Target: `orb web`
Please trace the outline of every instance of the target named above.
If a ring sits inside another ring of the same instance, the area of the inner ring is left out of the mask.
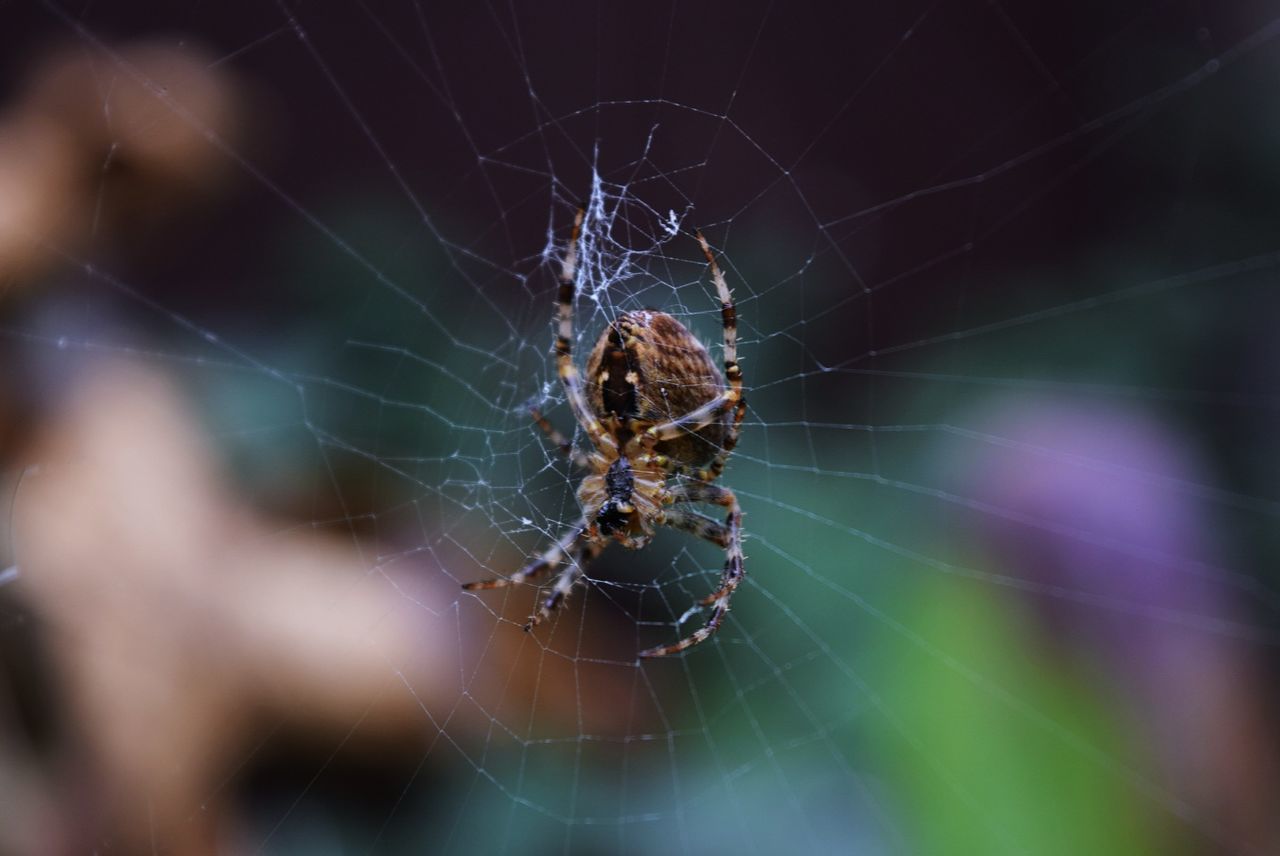
[[[502,4],[469,9],[277,6],[167,9],[155,23],[49,1],[28,22],[90,58],[102,80],[129,82],[195,132],[230,176],[231,201],[207,202],[211,227],[161,265],[120,263],[98,243],[39,236],[66,294],[8,319],[2,335],[25,354],[140,360],[191,385],[244,494],[288,509],[277,529],[338,532],[363,562],[350,585],[386,591],[423,631],[422,649],[385,667],[392,692],[412,698],[429,738],[406,744],[390,795],[350,821],[327,795],[348,768],[328,762],[256,803],[245,835],[255,850],[292,853],[331,811],[357,849],[698,851],[861,848],[873,853],[929,850],[948,821],[966,842],[1033,850],[1052,823],[973,771],[1003,728],[1025,747],[995,781],[1054,772],[1075,775],[1143,820],[1111,840],[1172,828],[1209,847],[1243,840],[1192,787],[1126,741],[1161,688],[1115,689],[1177,651],[1226,648],[1264,659],[1275,644],[1276,581],[1259,558],[1276,547],[1274,345],[1255,318],[1276,308],[1270,196],[1244,204],[1242,190],[1275,180],[1265,151],[1278,127],[1238,127],[1272,82],[1280,23],[1246,11],[1080,8],[1025,14],[999,4],[920,3],[801,16],[777,6],[556,11]],[[649,306],[679,317],[720,357],[720,308],[693,230],[707,234],[738,304],[739,350],[750,408],[723,479],[744,505],[748,576],[720,633],[679,659],[641,662],[634,652],[681,638],[706,617],[688,608],[717,585],[722,552],[670,530],[641,552],[607,549],[552,619],[524,633],[536,587],[464,594],[461,583],[514,572],[578,520],[573,469],[528,417],[534,405],[581,448],[552,356],[556,275],[577,207],[585,205],[573,342],[578,367],[612,317]],[[253,143],[224,134],[119,47],[142,34],[180,52],[199,41],[211,67],[243,78],[278,140]],[[227,765],[248,764],[259,749],[235,747]],[[1062,702],[1062,684],[1079,685],[1087,702]]]

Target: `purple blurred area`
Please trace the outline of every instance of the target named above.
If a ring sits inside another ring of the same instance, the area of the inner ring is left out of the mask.
[[[978,431],[1001,439],[974,456],[954,455],[961,471],[953,488],[985,510],[979,542],[998,566],[1021,569],[1022,578],[1050,597],[1036,598],[1039,637],[1034,642],[1048,657],[1101,679],[1150,742],[1162,780],[1190,805],[1205,807],[1221,818],[1231,841],[1263,841],[1276,834],[1273,807],[1278,784],[1273,699],[1260,690],[1272,665],[1259,652],[1276,644],[1275,631],[1253,617],[1254,609],[1275,610],[1275,596],[1253,576],[1229,570],[1213,521],[1224,512],[1220,496],[1208,486],[1212,478],[1192,443],[1144,410],[1125,405],[1086,405],[1066,399],[1028,404],[1012,397],[988,404]]]

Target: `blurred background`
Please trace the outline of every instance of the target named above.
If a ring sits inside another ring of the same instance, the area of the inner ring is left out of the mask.
[[[0,854],[445,852],[1280,853],[1277,648],[1280,637],[1280,4],[1262,2],[773,4],[560,4],[68,3],[0,1]],[[533,587],[464,594],[461,583],[510,573],[577,519],[574,475],[528,420],[531,403],[572,430],[551,358],[554,272],[578,204],[593,204],[577,319],[578,360],[617,312],[649,305],[678,315],[719,353],[718,308],[692,230],[707,233],[737,298],[749,413],[725,477],[746,510],[748,576],[719,635],[676,660],[637,661],[635,651],[685,636],[703,617],[680,617],[716,583],[723,558],[714,546],[668,531],[642,552],[606,551],[557,617],[526,635]]]

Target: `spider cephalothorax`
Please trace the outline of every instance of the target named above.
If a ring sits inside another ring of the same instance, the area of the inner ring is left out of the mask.
[[[628,459],[624,457],[613,461],[604,478],[606,499],[595,516],[595,524],[599,533],[606,536],[634,531],[640,523],[632,498],[635,488],[635,479]]]
[[[567,564],[525,629],[531,629],[561,604],[588,564],[611,540],[633,550],[647,546],[659,524],[696,534],[725,548],[726,558],[719,588],[700,603],[713,608],[705,626],[679,642],[640,652],[642,657],[664,656],[682,651],[712,636],[728,612],[730,598],[744,576],[741,542],[741,511],[733,492],[714,484],[735,444],[745,409],[741,373],[736,356],[736,312],[727,284],[702,233],[696,235],[710,267],[720,300],[724,339],[724,379],[706,349],[683,324],[667,313],[649,309],[623,313],[600,335],[588,360],[585,388],[572,361],[573,302],[576,289],[577,245],[586,211],[579,210],[563,262],[558,293],[559,327],[556,342],[557,368],[573,414],[595,449],[581,453],[535,409],[534,420],[579,468],[586,470],[577,494],[584,516],[556,544],[510,577],[465,584],[467,590],[481,590],[532,581],[563,563]],[[716,504],[728,510],[723,524],[684,506],[696,503]]]
[[[612,538],[631,550],[645,547],[654,535],[655,524],[661,522],[663,507],[668,501],[668,492],[665,487],[666,473],[659,465],[658,456],[642,454],[632,458],[625,455],[611,458],[603,456],[588,456],[588,466],[593,470],[583,478],[578,493],[588,538],[606,543]]]

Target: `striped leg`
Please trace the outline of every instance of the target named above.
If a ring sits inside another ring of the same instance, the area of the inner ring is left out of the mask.
[[[574,465],[582,469],[587,469],[589,465],[587,457],[582,451],[574,447],[572,443],[549,422],[538,408],[534,407],[530,411],[535,422],[547,436]]]
[[[555,543],[534,560],[530,562],[510,576],[472,582],[462,584],[463,590],[474,591],[495,589],[532,582],[559,566],[567,557],[578,551],[586,540],[586,520],[581,520]]]
[[[526,632],[530,631],[544,620],[562,604],[572,589],[584,575],[585,569],[598,555],[604,549],[604,545],[584,539],[575,548],[565,567],[555,581],[550,592],[542,601],[537,610],[523,627]]]
[[[679,519],[678,527],[708,537],[704,532],[717,536],[707,538],[721,544],[718,538],[723,536],[726,559],[718,589],[700,601],[699,605],[712,607],[712,612],[705,625],[689,636],[671,645],[660,646],[640,652],[639,656],[643,658],[663,657],[679,653],[703,642],[718,630],[729,610],[731,597],[745,575],[743,555],[741,545],[741,509],[733,492],[725,488],[701,482],[695,482],[676,489],[673,493],[674,503],[711,503],[729,508],[725,524],[718,524],[700,514],[688,512],[678,515],[668,512],[668,520]]]
[[[741,370],[737,358],[737,327],[736,308],[729,288],[709,246],[700,230],[697,238],[709,265],[721,304],[724,341],[724,366],[725,376],[730,388],[737,392],[733,421],[727,432],[721,449],[707,469],[711,479],[717,478],[723,471],[726,459],[736,446],[745,412],[746,401],[742,391],[743,384]]]
[[[731,409],[735,412],[722,447],[705,472],[707,480],[717,478],[723,470],[725,461],[736,445],[746,405],[741,370],[737,358],[737,333],[736,308],[730,291],[712,252],[700,230],[697,238],[709,264],[721,304],[724,345],[724,372],[728,387],[718,396],[692,411],[674,420],[650,427],[644,433],[645,439],[651,443],[674,439],[688,432],[698,431]]]
[[[640,436],[651,445],[662,441],[675,439],[691,432],[695,432],[705,427],[730,409],[740,404],[743,408],[746,404],[741,402],[741,392],[731,387],[701,406],[674,420],[649,427]],[[736,445],[736,429],[732,438]]]
[[[723,548],[727,548],[730,543],[730,533],[728,527],[700,513],[690,510],[674,508],[665,512],[664,524],[712,542]]]
[[[568,247],[563,260],[557,297],[559,322],[555,348],[557,359],[557,370],[575,419],[583,429],[594,446],[602,450],[616,450],[617,444],[593,413],[584,395],[577,369],[572,362],[573,314],[576,291],[576,275],[579,240],[586,209],[580,208],[576,214]]]

